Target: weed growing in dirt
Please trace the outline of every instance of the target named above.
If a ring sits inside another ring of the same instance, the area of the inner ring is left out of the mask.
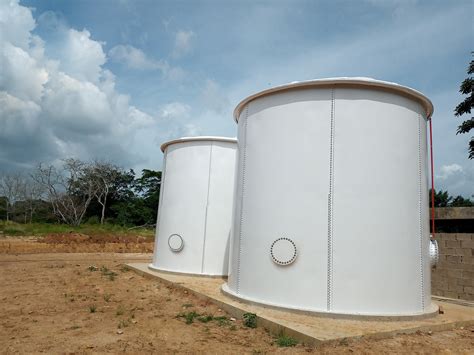
[[[95,313],[97,309],[96,305],[90,305],[89,308],[90,313]]]
[[[183,308],[187,308],[194,307],[194,305],[190,303],[186,303],[188,304],[183,304],[182,306]]]
[[[125,311],[124,307],[121,305],[119,305],[117,309],[116,314],[118,316],[123,315]]]
[[[185,318],[185,323],[187,324],[191,324],[193,323],[195,318],[199,317],[200,315],[194,311],[185,313],[180,313],[175,317],[178,318]]]
[[[246,327],[252,328],[256,328],[257,326],[257,318],[256,314],[252,313],[245,313],[243,316],[243,322]]]
[[[216,322],[217,320],[218,325],[221,326],[229,325],[230,321],[227,317],[223,316],[218,316],[213,318]]]
[[[92,272],[98,271],[98,268],[95,266],[92,265],[87,268],[90,272]]]
[[[205,323],[207,323],[213,320],[213,316],[211,315],[206,315],[204,316],[200,316],[197,318],[200,322]]]
[[[111,298],[111,294],[110,294],[106,293],[108,294],[104,294],[103,298],[105,302],[109,302]]]
[[[118,328],[121,329],[122,329],[129,326],[130,324],[130,320],[120,320],[118,324]]]
[[[102,276],[106,276],[110,281],[114,281],[116,276],[118,276],[118,274],[113,271],[109,270],[107,267],[103,266],[100,269]]]
[[[127,265],[123,265],[120,270],[122,272],[126,272],[130,271],[130,269]]]
[[[279,347],[292,347],[297,345],[298,343],[299,342],[295,339],[285,335],[283,334],[278,337],[276,342]]]

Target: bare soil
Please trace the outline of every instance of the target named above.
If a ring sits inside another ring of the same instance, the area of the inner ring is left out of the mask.
[[[92,253],[97,252],[112,253],[151,253],[153,250],[153,239],[140,236],[128,235],[130,236],[116,236],[107,234],[93,235],[89,235],[78,233],[54,233],[41,237],[4,237],[0,238],[0,254],[25,254],[48,253]]]
[[[440,332],[403,335],[383,340],[363,340],[356,342],[344,342],[312,348],[300,344],[289,348],[278,347],[276,339],[262,328],[252,329],[245,327],[241,320],[231,320],[230,316],[213,304],[201,301],[186,292],[140,276],[122,266],[126,262],[144,262],[150,260],[151,254],[75,253],[48,253],[16,255],[0,254],[0,353],[119,353],[236,353],[296,353],[347,354],[352,353],[375,354],[472,354],[474,347],[474,327]],[[180,316],[191,312],[225,318],[203,322],[195,318],[192,323],[186,325],[186,319]]]

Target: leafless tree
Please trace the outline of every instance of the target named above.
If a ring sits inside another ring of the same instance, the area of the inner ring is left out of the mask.
[[[95,161],[89,168],[90,172],[90,177],[95,183],[94,195],[97,201],[101,206],[101,216],[100,223],[103,224],[105,219],[105,212],[106,208],[107,200],[116,182],[122,174],[122,170],[118,167],[108,162]]]
[[[5,174],[0,177],[0,193],[5,197],[6,209],[6,220],[9,221],[12,214],[13,214],[16,202],[21,198],[21,194],[23,187],[24,181],[22,175],[18,173],[13,174]]]
[[[30,175],[24,181],[22,185],[22,189],[21,194],[24,201],[24,223],[32,223],[34,213],[35,213],[38,203],[44,196],[45,192],[44,186],[40,184]]]
[[[97,186],[96,182],[90,178],[91,165],[76,159],[71,158],[63,161],[62,169],[58,169],[52,165],[39,165],[33,178],[47,191],[48,199],[52,205],[54,213],[65,223],[73,225],[80,225],[90,203],[94,197],[96,192]]]

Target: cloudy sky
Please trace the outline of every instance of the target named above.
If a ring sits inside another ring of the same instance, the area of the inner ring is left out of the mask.
[[[28,169],[40,162],[56,162],[66,157],[109,159],[127,168],[161,169],[162,160],[159,143],[179,136],[210,135],[236,136],[236,126],[232,119],[233,108],[243,98],[262,89],[292,81],[335,76],[366,76],[410,86],[426,94],[435,104],[434,134],[437,187],[466,196],[474,195],[474,162],[467,159],[468,135],[455,135],[460,119],[454,117],[453,108],[463,99],[458,90],[474,49],[473,4],[471,0],[414,0],[252,1],[248,0],[232,1],[79,0],[75,1],[33,0],[0,0],[0,170]]]

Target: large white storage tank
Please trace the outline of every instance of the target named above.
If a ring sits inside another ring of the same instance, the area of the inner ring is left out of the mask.
[[[245,99],[235,109],[234,116],[238,124],[239,151],[228,283],[223,286],[224,292],[241,299],[290,309],[338,314],[386,316],[431,315],[436,309],[430,294],[429,223],[427,171],[427,122],[433,111],[432,103],[418,91],[397,84],[365,78],[333,78],[293,83],[263,91]]]
[[[220,276],[227,275],[229,239],[231,226],[237,144],[236,139],[220,137],[209,137],[187,137],[174,140],[162,144],[161,149],[164,153],[163,174],[157,222],[157,229],[153,262],[148,267],[156,270],[195,274]]]

